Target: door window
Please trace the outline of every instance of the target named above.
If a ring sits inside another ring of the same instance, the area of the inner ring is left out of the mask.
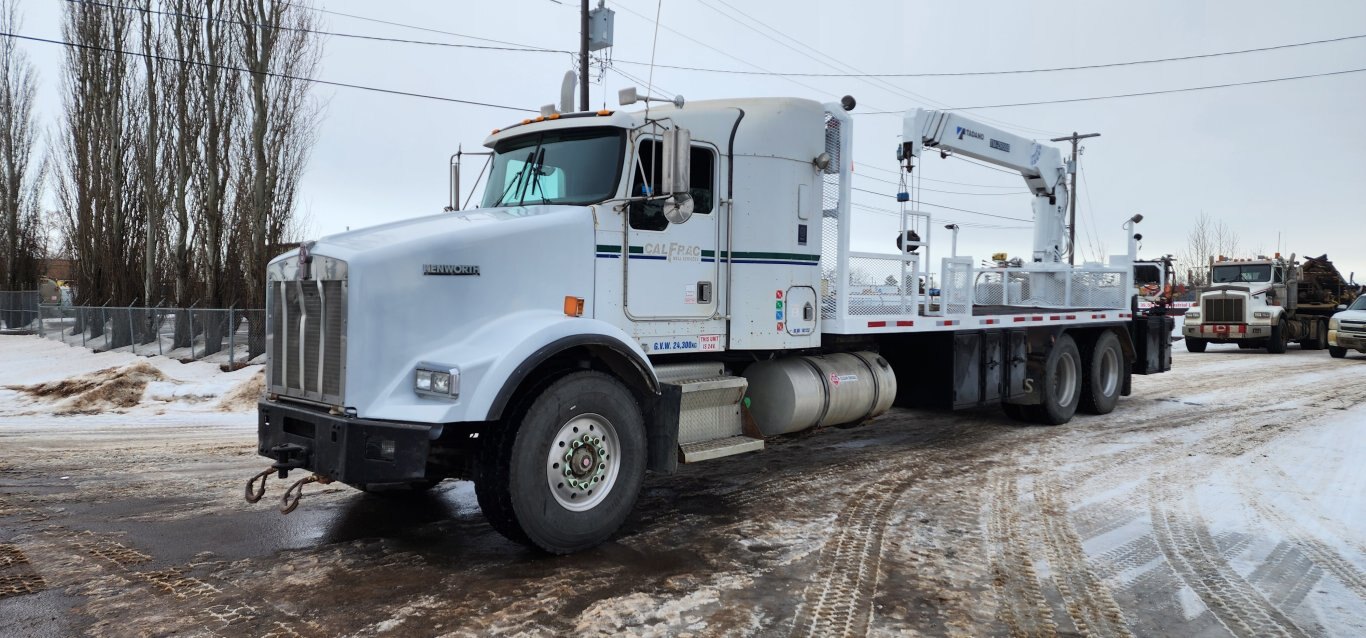
[[[664,198],[658,196],[663,174],[662,144],[653,139],[641,139],[638,144],[638,163],[633,164],[630,197],[652,197],[656,199],[632,201],[628,206],[630,225],[635,230],[663,231],[670,225],[664,215]],[[694,214],[709,214],[715,206],[715,195],[714,190],[716,157],[714,152],[703,146],[693,146],[690,150],[690,176],[689,193],[693,200]]]

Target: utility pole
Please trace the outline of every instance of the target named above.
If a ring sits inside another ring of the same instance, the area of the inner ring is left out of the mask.
[[[579,102],[581,111],[589,111],[589,30],[590,26],[589,7],[589,0],[581,0],[581,29],[579,71],[580,97]]]
[[[1100,133],[1079,134],[1075,132],[1070,136],[1055,138],[1049,140],[1055,142],[1070,141],[1072,145],[1072,176],[1071,191],[1069,195],[1069,264],[1075,265],[1075,228],[1078,172],[1078,144],[1081,139],[1099,137]]]

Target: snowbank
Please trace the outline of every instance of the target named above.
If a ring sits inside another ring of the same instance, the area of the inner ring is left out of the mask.
[[[168,357],[147,357],[124,352],[93,352],[88,349],[30,336],[0,336],[0,416],[24,414],[124,414],[208,411],[247,412],[252,411],[264,385],[262,365],[253,365],[231,372],[223,372],[218,364],[200,361],[183,363]]]

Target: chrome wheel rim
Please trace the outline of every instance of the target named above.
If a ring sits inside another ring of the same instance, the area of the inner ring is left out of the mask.
[[[1077,363],[1072,353],[1064,353],[1058,358],[1053,395],[1056,399],[1059,406],[1070,406],[1075,398],[1078,375],[1077,370]]]
[[[619,438],[610,421],[601,415],[589,413],[574,416],[562,425],[552,441],[546,463],[546,474],[548,486],[556,501],[569,511],[586,511],[601,503],[610,492],[620,472],[621,463]]]

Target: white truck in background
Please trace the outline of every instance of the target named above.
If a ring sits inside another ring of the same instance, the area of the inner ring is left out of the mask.
[[[1349,305],[1341,305],[1337,307],[1338,312],[1330,318],[1328,328],[1328,346],[1330,355],[1334,358],[1345,358],[1349,351],[1355,350],[1359,353],[1366,354],[1366,294],[1358,297]]]
[[[1063,261],[1068,167],[1057,150],[951,113],[916,110],[905,115],[901,167],[915,170],[923,149],[964,155],[1018,171],[1034,198],[1032,256],[1016,267],[978,268],[973,258],[954,254],[931,262],[933,216],[904,201],[897,250],[866,252],[851,249],[852,97],[834,105],[787,97],[681,102],[672,105],[638,112],[554,110],[491,133],[484,194],[479,207],[385,224],[307,242],[269,264],[267,396],[259,403],[259,453],[275,462],[246,485],[248,500],[261,499],[268,475],[311,471],[285,491],[283,510],[293,509],[305,483],[339,481],[367,490],[400,483],[419,490],[447,478],[472,479],[485,517],[502,534],[553,554],[582,550],[610,537],[634,507],[646,470],[669,474],[678,466],[761,449],[766,439],[807,428],[862,421],[897,405],[958,409],[999,405],[1017,421],[1064,424],[1078,411],[1107,414],[1130,389],[1130,377],[1169,370],[1171,318],[1135,315],[1132,280],[1137,214],[1125,223],[1129,253],[1073,268]],[[917,283],[937,266],[938,296],[920,295]],[[863,294],[889,278],[904,283],[895,294]]]
[[[1338,305],[1353,298],[1352,289],[1325,255],[1299,262],[1293,254],[1287,260],[1278,253],[1271,257],[1259,257],[1255,259],[1212,258],[1209,267],[1209,286],[1200,293],[1198,306],[1187,312],[1182,330],[1188,352],[1203,353],[1209,343],[1235,343],[1244,349],[1261,347],[1274,354],[1285,353],[1290,342],[1297,342],[1304,350],[1318,350],[1328,345],[1329,319]]]

